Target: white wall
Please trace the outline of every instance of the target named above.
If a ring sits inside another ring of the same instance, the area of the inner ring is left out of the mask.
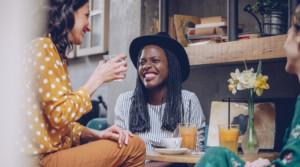
[[[20,149],[16,144],[16,140],[21,136],[18,136],[21,126],[25,126],[18,121],[17,116],[23,111],[19,108],[24,101],[20,98],[20,92],[17,88],[18,84],[21,83],[22,76],[16,71],[21,70],[21,63],[24,45],[30,34],[30,31],[32,27],[31,17],[29,15],[30,7],[32,0],[24,1],[11,0],[3,2],[0,6],[0,20],[1,24],[0,31],[0,45],[1,49],[0,62],[0,76],[1,80],[0,85],[0,113],[1,111],[0,120],[0,129],[1,133],[0,144],[0,166],[5,167],[26,166],[27,162],[21,165],[21,155],[15,153],[20,153]]]
[[[108,84],[107,105],[108,103],[108,120],[109,124],[113,124],[113,111],[117,98],[120,93],[130,90],[134,89],[135,85],[136,77],[136,70],[131,61],[129,57],[129,46],[132,40],[140,35],[140,25],[141,5],[141,1],[137,0],[111,0],[110,9],[110,21],[109,46],[109,50],[110,54],[125,53],[128,55],[127,61],[128,65],[128,70],[126,74],[126,79],[123,81],[115,81]]]
[[[136,71],[134,67],[131,63],[129,56],[129,46],[132,40],[140,35],[140,25],[141,5],[141,1],[137,0],[110,0],[110,16],[109,49],[109,53],[112,54],[124,53],[128,55],[127,61],[128,65],[128,70],[126,74],[127,78],[123,81],[116,81],[102,85],[95,93],[92,97],[92,99],[97,99],[98,96],[101,95],[108,106],[108,122],[110,125],[113,124],[113,112],[116,100],[120,93],[127,92],[125,91],[131,90],[135,87],[136,75]],[[68,69],[69,69],[69,73],[74,90],[78,89],[81,86],[86,82],[92,72],[94,71],[102,57],[101,55],[94,55],[96,56],[91,56],[79,58],[70,61]]]

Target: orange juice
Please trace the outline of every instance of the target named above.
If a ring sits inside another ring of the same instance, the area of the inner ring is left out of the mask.
[[[229,129],[228,130],[228,125],[224,126],[226,127],[219,127],[219,138],[220,146],[225,147],[231,150],[232,152],[237,153],[238,142],[239,132],[239,127],[232,127]]]
[[[180,125],[179,128],[180,135],[182,139],[181,148],[196,149],[197,132],[197,128],[196,124],[192,125],[187,125],[188,124],[184,125]]]

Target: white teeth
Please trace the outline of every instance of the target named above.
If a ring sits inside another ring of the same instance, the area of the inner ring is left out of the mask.
[[[152,73],[148,73],[150,74],[145,74],[145,78],[152,77],[154,77],[156,75]]]

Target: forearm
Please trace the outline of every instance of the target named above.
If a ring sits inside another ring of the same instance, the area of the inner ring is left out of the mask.
[[[82,132],[82,133],[80,137],[81,142],[84,143],[88,142],[89,141],[93,141],[98,140],[100,139],[99,132],[99,131],[93,129],[87,128],[85,128]]]
[[[98,79],[94,76],[92,75],[89,79],[82,87],[86,89],[90,96],[92,96],[98,87],[102,85],[104,83],[103,80],[99,79]]]
[[[79,88],[79,89],[73,92],[71,92],[71,87],[70,89],[66,89],[67,86],[63,84],[59,85],[60,84],[56,84],[56,88],[63,91],[61,91],[57,92],[52,89],[46,92],[53,95],[53,99],[46,96],[40,96],[43,103],[43,110],[48,117],[51,126],[57,129],[61,129],[65,127],[66,124],[77,121],[82,115],[87,113],[91,110],[92,106],[90,98],[87,91],[83,88]]]

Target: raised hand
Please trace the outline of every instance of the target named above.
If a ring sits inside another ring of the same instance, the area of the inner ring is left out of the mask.
[[[119,55],[114,57],[105,63],[102,61],[100,61],[98,67],[96,68],[95,75],[98,75],[102,77],[103,82],[108,82],[117,79],[124,79],[125,77],[125,75],[120,75],[121,72],[126,72],[127,70],[127,62],[125,61],[121,61],[119,60],[124,59],[127,57],[125,54],[121,54]],[[120,68],[121,67],[123,68]]]
[[[121,59],[124,59],[128,56],[124,54],[121,54],[117,56],[108,61],[109,62],[104,63],[104,61],[100,61],[96,69],[89,79],[88,80],[83,86],[83,88],[85,88],[91,97],[93,94],[99,86],[101,86],[103,83],[118,79],[123,79],[127,76],[125,75],[120,75],[121,72],[126,72],[127,70],[127,62],[125,61],[117,62]],[[121,68],[119,67],[124,66]]]

